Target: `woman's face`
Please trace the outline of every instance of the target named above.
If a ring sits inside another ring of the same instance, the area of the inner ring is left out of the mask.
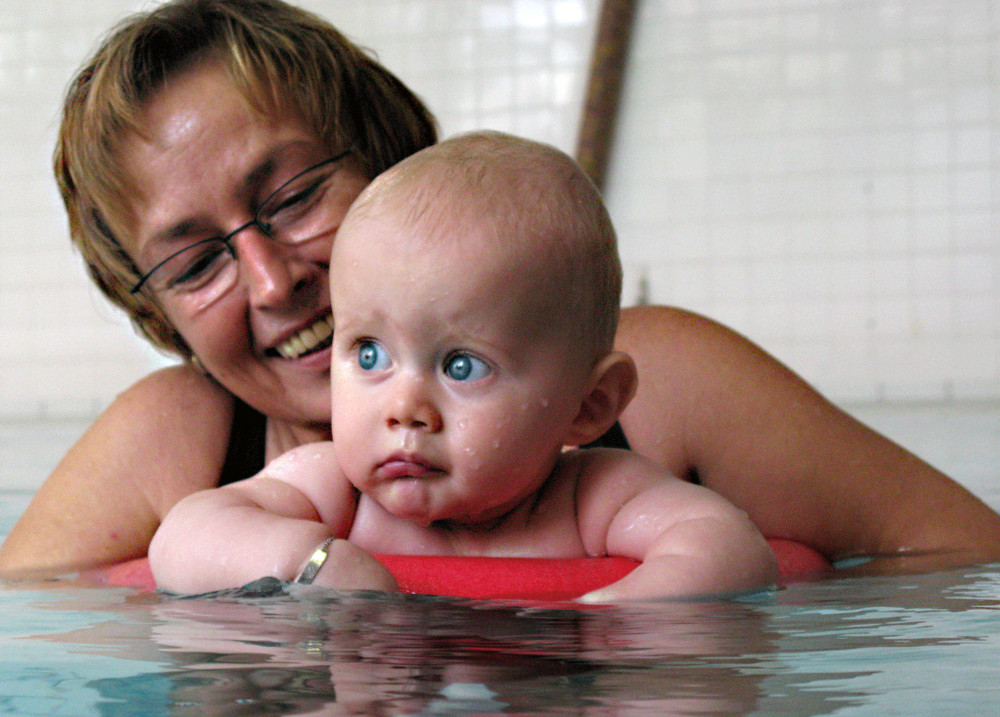
[[[130,203],[132,232],[122,241],[141,271],[148,271],[161,259],[200,240],[226,235],[250,221],[263,200],[293,176],[346,148],[329,148],[294,114],[270,119],[254,112],[216,64],[206,61],[175,77],[150,100],[141,115],[143,134],[128,136],[120,154],[133,195]],[[323,196],[323,210],[330,218],[330,230],[302,244],[283,244],[266,236],[255,225],[238,232],[231,242],[238,258],[236,280],[230,289],[209,303],[168,290],[155,292],[159,304],[208,372],[228,389],[272,418],[313,426],[329,424],[329,332],[323,328],[330,315],[328,264],[333,238],[346,209],[369,181],[354,156],[348,156],[339,166]]]

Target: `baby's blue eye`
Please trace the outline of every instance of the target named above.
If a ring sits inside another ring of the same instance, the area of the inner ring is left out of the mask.
[[[479,381],[491,373],[491,369],[487,363],[480,359],[465,353],[457,353],[446,359],[443,369],[444,373],[450,378],[457,381]]]
[[[381,370],[388,368],[391,362],[385,350],[381,345],[374,341],[368,340],[361,342],[358,347],[357,354],[357,359],[359,367],[364,371]]]

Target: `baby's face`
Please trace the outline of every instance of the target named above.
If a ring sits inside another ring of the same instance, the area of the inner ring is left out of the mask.
[[[573,335],[552,319],[559,302],[537,262],[513,262],[479,236],[475,227],[462,227],[469,241],[427,242],[416,228],[383,215],[347,223],[338,236],[331,264],[332,298],[335,327],[331,366],[333,433],[338,460],[355,486],[377,499],[390,513],[424,524],[443,519],[478,524],[504,514],[533,493],[548,476],[572,419],[576,416],[589,368],[574,349]]]

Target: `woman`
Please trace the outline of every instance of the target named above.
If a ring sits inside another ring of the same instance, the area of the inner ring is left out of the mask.
[[[188,360],[183,365],[155,373],[123,393],[65,456],[0,549],[0,568],[7,573],[82,567],[143,556],[161,519],[173,504],[191,492],[253,474],[269,459],[299,444],[329,437],[329,298],[326,286],[330,248],[345,209],[374,175],[436,139],[432,117],[404,86],[320,19],[275,0],[177,0],[123,23],[79,74],[68,94],[56,156],[56,172],[70,219],[71,232],[96,282],[150,340]],[[629,444],[681,476],[707,485],[744,509],[767,536],[796,539],[835,559],[862,554],[895,557],[869,563],[869,569],[919,569],[1000,558],[1000,517],[948,478],[837,410],[782,366],[738,335],[708,320],[677,309],[648,308],[624,310],[617,344],[637,359],[640,391],[620,421]]]

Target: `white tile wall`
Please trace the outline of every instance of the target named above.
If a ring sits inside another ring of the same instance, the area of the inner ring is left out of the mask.
[[[643,0],[639,13],[606,199],[620,231],[629,304],[644,283],[651,301],[679,304],[714,316],[751,336],[837,400],[1000,396],[1000,246],[997,235],[1000,155],[1000,0]],[[138,0],[42,0],[32,3],[0,2],[0,417],[71,416],[97,411],[118,391],[164,360],[143,346],[91,288],[72,252],[48,167],[61,92],[79,60],[116,18],[149,4]],[[598,0],[304,0],[302,4],[332,19],[350,36],[370,48],[428,101],[447,133],[487,126],[528,135],[573,150]]]
[[[908,398],[996,395],[1000,389],[1000,246],[997,242],[998,92],[996,80],[1000,2],[743,0],[739,1],[642,2],[608,200],[620,230],[623,256],[632,275],[647,273],[654,299],[700,310],[741,329],[837,399]]]
[[[0,418],[92,414],[109,401],[116,392],[163,360],[135,339],[127,325],[89,285],[77,255],[70,248],[63,215],[49,167],[61,96],[73,71],[96,40],[116,19],[142,6],[134,0],[102,0],[92,3],[47,0],[33,3],[0,2]]]

